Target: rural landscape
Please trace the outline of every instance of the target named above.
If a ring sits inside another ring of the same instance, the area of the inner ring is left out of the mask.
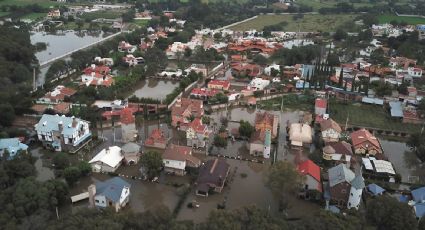
[[[421,0],[100,0],[0,0],[0,208],[0,229],[195,229],[204,230],[274,229],[425,230],[425,2]]]

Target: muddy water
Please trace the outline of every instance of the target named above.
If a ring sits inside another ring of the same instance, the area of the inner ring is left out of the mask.
[[[409,182],[409,177],[419,177],[420,182],[425,182],[425,167],[421,165],[420,161],[415,154],[411,152],[406,143],[394,141],[391,141],[380,139],[381,144],[385,154],[394,166],[397,173],[401,174],[402,178],[402,182]]]
[[[134,95],[140,98],[150,98],[162,100],[165,99],[167,94],[171,93],[174,89],[174,88],[178,87],[178,82],[176,81],[168,81],[160,80],[148,79],[150,80],[143,81],[141,82],[135,91],[135,92],[130,95],[130,97]]]
[[[35,163],[34,166],[35,166],[37,171],[37,175],[36,179],[40,181],[46,181],[52,179],[56,178],[55,177],[53,170],[51,168],[43,166],[43,160],[41,159],[40,148],[36,148],[36,149],[31,150],[31,155],[37,158],[38,158]]]

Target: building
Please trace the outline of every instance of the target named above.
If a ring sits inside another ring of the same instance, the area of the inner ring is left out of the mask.
[[[408,67],[407,72],[408,70],[408,75],[413,78],[421,78],[423,73],[422,69],[418,67]]]
[[[43,97],[39,98],[40,103],[41,102],[50,103],[57,103],[62,102],[66,99],[64,98],[68,98],[72,96],[76,93],[76,90],[69,88],[66,87],[62,85],[57,85],[54,90],[45,94]]]
[[[305,180],[303,186],[305,190],[315,190],[321,192],[322,192],[322,188],[320,171],[320,167],[310,160],[306,160],[306,161],[301,162],[297,167],[298,172],[303,176],[305,176]]]
[[[190,97],[196,99],[202,100],[203,101],[207,101],[211,98],[215,96],[220,93],[222,92],[217,89],[203,88],[193,88],[190,94]]]
[[[260,130],[253,133],[250,139],[249,147],[250,155],[261,156],[267,159],[270,158],[271,146],[271,141],[272,137],[271,130],[267,129],[263,131]]]
[[[104,208],[111,207],[117,212],[124,208],[128,204],[130,197],[130,191],[131,185],[127,182],[119,177],[114,177],[110,179],[102,182],[98,182],[94,185],[90,185],[88,188],[89,198],[90,207]]]
[[[185,175],[187,167],[196,168],[200,167],[201,161],[197,158],[192,155],[192,147],[181,146],[172,144],[168,146],[163,155],[164,170],[169,173],[172,173],[180,176]]]
[[[12,159],[16,157],[20,152],[26,152],[28,148],[28,146],[20,142],[22,141],[18,138],[3,138],[1,139],[0,140],[0,158],[3,158],[5,153],[7,153],[8,154],[7,159]]]
[[[162,149],[165,149],[168,141],[164,133],[161,129],[158,128],[153,130],[150,135],[145,141],[144,146],[147,147]]]
[[[136,140],[138,133],[136,128],[135,121],[134,110],[128,107],[121,110],[120,117],[122,136],[122,141],[125,142],[131,142]]]
[[[122,58],[123,62],[125,62],[128,66],[132,67],[133,66],[139,65],[145,63],[145,61],[143,57],[135,57],[134,55],[130,54],[127,55]]]
[[[301,147],[305,145],[308,145],[312,143],[312,129],[309,125],[305,124],[298,123],[294,123],[290,125],[289,134],[289,140],[291,141],[291,145],[294,146]]]
[[[190,118],[200,118],[202,117],[204,113],[203,102],[200,100],[191,99],[185,98],[181,98],[176,101],[176,102],[172,107],[171,109],[172,123],[171,123],[173,127],[179,127],[180,129],[184,131],[187,129],[188,125],[190,122]]]
[[[383,153],[379,140],[368,131],[369,130],[363,129],[361,129],[352,133],[351,134],[351,138],[354,150],[354,153],[359,154],[373,155],[374,156],[378,154],[382,154]]]
[[[331,201],[335,203],[338,207],[343,208],[345,207],[350,208],[358,208],[361,200],[362,191],[364,187],[364,178],[360,175],[356,175],[348,168],[344,164],[340,164],[333,167],[328,170],[329,182],[329,189]]]
[[[230,81],[224,80],[212,80],[208,82],[208,88],[211,89],[225,90],[229,90],[230,86]]]
[[[61,14],[59,9],[52,9],[54,10],[50,10],[47,15],[47,18],[50,19],[58,18],[62,15]]]
[[[208,126],[202,123],[202,119],[198,118],[195,118],[188,126],[186,133],[187,146],[189,146],[193,148],[202,148],[206,147],[206,142],[208,139],[211,132],[208,128]]]
[[[323,159],[330,161],[333,161],[338,164],[340,163],[344,163],[348,167],[349,167],[352,159],[353,153],[351,144],[348,143],[344,141],[340,141],[342,142],[329,142],[323,149]]]
[[[230,171],[230,165],[223,159],[215,158],[217,159],[207,161],[206,163],[201,166],[199,172],[198,177],[196,181],[196,195],[203,196],[208,196],[210,191],[221,193],[223,189],[228,176]]]
[[[388,181],[393,181],[396,174],[396,173],[392,164],[390,161],[383,160],[379,160],[374,157],[369,157],[367,158],[362,158],[362,162],[364,171],[368,173],[369,177],[375,177],[381,179],[381,180],[387,177]]]
[[[315,114],[318,115],[323,115],[327,113],[326,111],[327,109],[327,101],[326,99],[318,98],[315,101]]]
[[[56,104],[34,104],[31,108],[33,111],[40,115],[44,114],[47,109],[49,109],[53,111],[54,113],[59,114],[67,114],[69,113],[71,108],[72,108],[72,103],[64,102],[60,102]]]
[[[208,76],[208,71],[207,67],[203,64],[192,64],[191,66],[184,70],[184,71],[186,74],[190,74],[191,71],[192,73],[192,71],[198,74],[202,74],[204,76]]]
[[[378,185],[376,184],[370,184],[368,185],[367,186],[367,190],[370,194],[374,196],[378,196],[383,195],[383,194],[385,191],[385,189],[384,189]]]
[[[421,40],[425,39],[425,25],[417,25],[416,29],[417,29],[418,33],[418,37],[420,41]]]
[[[109,147],[101,150],[94,158],[89,161],[89,164],[91,164],[93,173],[94,172],[115,172],[122,163],[124,156],[122,155],[121,148],[117,146],[111,146]]]
[[[329,118],[329,119],[321,121],[320,123],[321,133],[322,137],[325,142],[337,142],[341,136],[342,129],[341,128],[338,123],[334,121],[335,120]]]
[[[249,84],[248,83],[247,89],[250,90],[254,91],[263,90],[268,86],[270,85],[270,80],[266,80],[261,78],[253,78]]]
[[[98,66],[94,64],[93,64],[85,69],[84,69],[82,77],[81,75],[82,84],[88,86],[93,86],[98,87],[96,86],[110,87],[113,83],[114,82],[113,78],[110,74],[111,69],[107,66]]]
[[[263,112],[265,113],[258,112],[256,114],[254,127],[256,131],[260,131],[265,132],[266,130],[270,130],[271,131],[272,139],[277,137],[278,133],[278,130],[279,120],[277,115],[272,114],[268,112]]]
[[[137,164],[140,158],[141,154],[141,146],[133,142],[129,142],[122,146],[121,150],[124,158],[124,162],[129,165]]]
[[[121,41],[118,46],[118,51],[121,52],[130,53],[134,53],[136,51],[137,47],[130,44],[130,43],[123,41]]]
[[[56,151],[71,151],[87,143],[91,138],[91,133],[89,129],[89,122],[73,117],[66,117],[64,116],[44,114],[37,124],[34,126],[37,134],[38,140],[42,142],[43,146],[50,148]]]

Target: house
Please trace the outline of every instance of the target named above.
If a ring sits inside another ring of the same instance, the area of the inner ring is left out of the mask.
[[[383,195],[383,194],[385,191],[385,189],[384,189],[378,185],[374,184],[371,184],[367,185],[367,191],[374,196],[376,196]]]
[[[368,131],[369,130],[363,129],[361,129],[352,133],[351,134],[351,138],[355,154],[363,154],[372,155],[374,156],[378,154],[382,154],[383,153],[379,140]]]
[[[124,156],[122,155],[121,148],[117,146],[110,146],[109,148],[103,149],[93,158],[89,161],[89,164],[91,164],[93,173],[94,172],[115,172],[122,163]]]
[[[176,102],[172,107],[171,109],[172,123],[171,123],[173,127],[180,127],[180,129],[184,131],[187,129],[188,125],[190,122],[190,118],[200,118],[202,117],[204,113],[203,102],[200,100],[191,99],[185,98],[181,98],[176,101]]]
[[[90,207],[104,208],[111,207],[117,212],[124,208],[128,204],[130,197],[130,191],[131,185],[127,182],[119,177],[114,177],[102,182],[98,182],[94,185],[90,185],[88,188],[89,197],[89,201]]]
[[[135,56],[131,54],[128,54],[122,58],[123,62],[125,62],[129,67],[134,66],[139,65],[144,63],[145,61],[143,57],[135,57]]]
[[[353,153],[351,144],[348,143],[344,141],[340,141],[342,142],[331,142],[327,143],[325,147],[323,149],[323,159],[330,161],[335,161],[337,164],[342,163],[346,164],[349,168],[352,159]]]
[[[77,91],[73,89],[69,88],[66,87],[62,85],[57,85],[54,90],[45,94],[43,97],[39,98],[39,101],[47,103],[57,103],[62,102],[66,99],[64,98],[68,98],[74,95]]]
[[[186,74],[188,74],[193,71],[194,72],[198,74],[202,74],[203,76],[207,76],[208,71],[207,67],[203,64],[192,64],[191,66],[184,70]]]
[[[72,103],[64,102],[60,102],[56,104],[35,104],[30,108],[38,114],[40,115],[44,114],[47,109],[49,109],[53,110],[54,113],[59,114],[68,114],[70,110],[72,107]]]
[[[109,66],[113,66],[114,64],[114,62],[112,58],[105,58],[99,57],[95,57],[94,59],[94,63],[95,62],[99,64]]]
[[[278,133],[278,129],[279,121],[278,116],[270,113],[268,112],[263,112],[265,113],[257,112],[255,118],[255,123],[254,127],[256,131],[260,131],[265,132],[263,131],[269,130],[271,131],[272,139],[277,137]]]
[[[153,130],[150,135],[145,141],[144,145],[145,147],[149,147],[161,149],[165,149],[167,144],[167,139],[165,136],[164,132],[160,129],[159,128]]]
[[[322,192],[322,188],[320,172],[320,167],[317,165],[312,161],[308,159],[308,160],[304,161],[299,164],[298,163],[297,169],[300,175],[305,176],[305,177],[304,185],[303,186],[305,190],[315,190],[321,192]]]
[[[422,187],[415,189],[411,191],[413,200],[414,201],[417,203],[425,203],[425,187]]]
[[[417,95],[417,91],[416,87],[410,86],[408,88],[407,86],[408,96],[411,97],[416,97]]]
[[[249,84],[248,83],[247,89],[250,90],[254,91],[263,90],[268,86],[270,85],[270,80],[266,80],[261,78],[253,78]]]
[[[232,75],[237,76],[243,76],[256,77],[260,75],[261,71],[261,67],[255,64],[241,63],[233,63],[235,64],[231,64],[232,71]]]
[[[129,142],[122,146],[121,150],[124,158],[124,162],[129,165],[137,164],[140,158],[141,154],[141,146],[133,142]]]
[[[249,145],[249,149],[250,155],[261,156],[265,158],[270,158],[271,146],[271,141],[272,137],[271,130],[267,129],[263,131],[262,130],[258,130],[253,133],[250,139]]]
[[[29,147],[25,144],[21,143],[21,140],[18,138],[4,138],[0,139],[0,158],[3,158],[5,153],[7,152],[8,156],[7,157],[9,158],[6,159],[12,159],[16,156],[21,152],[26,152],[28,148]]]
[[[58,9],[52,9],[54,10],[50,10],[47,15],[47,18],[51,19],[58,18],[61,16],[60,10]]]
[[[215,96],[220,93],[222,92],[217,89],[201,88],[193,88],[190,94],[190,97],[196,99],[202,100],[203,101],[207,101],[211,98]]]
[[[107,66],[98,66],[94,64],[90,65],[92,66],[85,68],[81,77],[82,83],[83,84],[87,86],[99,86],[110,87],[113,83],[114,82],[113,78],[110,74],[111,69]]]
[[[351,208],[358,208],[361,200],[362,191],[364,187],[364,178],[360,175],[356,175],[348,168],[344,164],[340,164],[333,167],[328,170],[330,199],[335,203],[336,203],[338,207],[342,208],[346,207],[350,209]]]
[[[122,141],[125,142],[130,142],[134,141],[137,137],[138,133],[136,128],[135,121],[134,110],[128,107],[121,110],[120,117],[120,119],[122,135]]]
[[[328,118],[330,119],[323,120],[320,124],[321,133],[322,137],[325,142],[337,142],[341,136],[342,129],[341,128],[338,123],[333,120],[334,119]]]
[[[199,118],[195,118],[188,126],[186,133],[187,146],[189,146],[193,148],[202,148],[206,147],[206,142],[208,139],[211,132],[208,128],[208,126],[203,124],[201,119]]]
[[[197,168],[201,165],[201,161],[197,158],[192,155],[192,147],[181,146],[172,144],[167,147],[162,157],[164,165],[164,171],[175,174],[180,176],[185,175],[186,171],[186,167]]]
[[[421,40],[425,39],[425,25],[417,25],[416,30],[417,28],[418,34],[418,39]]]
[[[291,141],[291,145],[294,146],[302,147],[306,144],[311,144],[312,142],[312,129],[309,125],[305,124],[298,123],[294,123],[290,125],[289,134],[289,140]]]
[[[315,101],[315,114],[318,115],[322,115],[326,114],[327,106],[327,101],[326,99],[318,98]]]
[[[272,72],[280,73],[280,65],[276,64],[271,64],[273,65],[270,65],[264,68],[264,74],[268,75],[269,76],[273,75],[272,74]]]
[[[363,170],[368,173],[369,177],[371,178],[375,177],[380,179],[381,180],[387,178],[389,182],[390,181],[393,181],[396,174],[396,173],[392,164],[390,161],[383,160],[379,160],[374,157],[369,157],[367,158],[362,158],[362,160]]]
[[[37,134],[38,140],[42,142],[43,146],[51,148],[56,151],[69,151],[79,147],[87,143],[91,138],[91,133],[89,129],[89,124],[88,122],[78,118],[55,115],[44,114],[37,124],[34,126]]]
[[[230,165],[223,159],[215,158],[217,159],[207,161],[206,163],[201,166],[199,172],[198,177],[196,181],[196,195],[203,196],[208,196],[210,191],[221,193],[223,189],[228,176],[230,171]]]
[[[408,75],[413,78],[418,78],[422,77],[423,72],[421,68],[417,67],[408,67],[407,72],[408,70]]]
[[[208,88],[211,89],[225,90],[229,90],[230,86],[230,81],[224,80],[212,80],[208,82]]]
[[[124,41],[121,41],[118,46],[118,51],[121,52],[130,53],[134,53],[136,51],[137,47],[132,45],[131,44]]]

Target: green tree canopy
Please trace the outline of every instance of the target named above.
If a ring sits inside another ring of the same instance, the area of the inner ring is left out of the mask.
[[[163,164],[162,157],[160,153],[156,151],[148,151],[141,156],[141,165],[147,170],[147,174],[149,178],[153,178],[159,175],[161,168]]]

